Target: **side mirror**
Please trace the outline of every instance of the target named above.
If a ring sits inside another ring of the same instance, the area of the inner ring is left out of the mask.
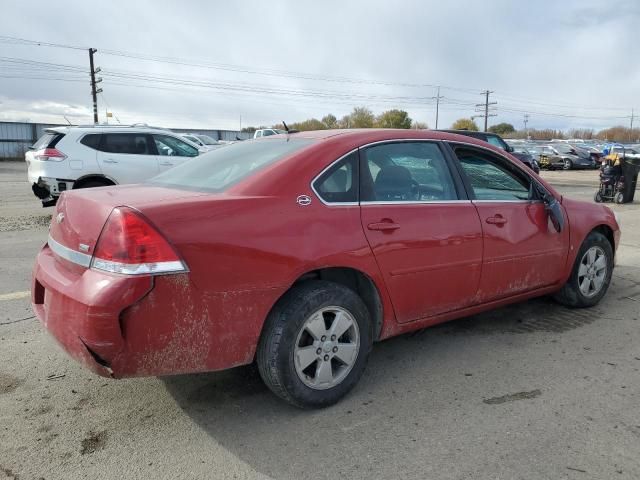
[[[557,232],[561,232],[564,227],[564,222],[565,222],[561,205],[554,197],[545,199],[545,205],[551,221],[554,227]]]
[[[565,221],[562,208],[557,199],[551,195],[540,185],[535,182],[533,182],[532,186],[537,192],[542,201],[544,202],[545,208],[554,227],[557,232],[561,232],[564,227]]]
[[[514,151],[514,147],[511,146],[507,144],[506,147],[505,151],[509,153],[513,153]]]

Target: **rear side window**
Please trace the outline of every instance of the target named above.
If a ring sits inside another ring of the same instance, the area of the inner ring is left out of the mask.
[[[488,153],[474,149],[466,148],[456,148],[455,152],[472,188],[476,199],[481,200],[509,201],[518,200],[528,200],[530,196],[530,180],[523,174],[519,174],[509,167],[507,161]]]
[[[145,134],[110,133],[102,135],[102,140],[100,144],[99,150],[110,153],[123,154],[137,154],[139,155],[154,154],[148,143],[148,136]]]
[[[40,150],[46,148],[54,148],[57,144],[65,135],[61,133],[51,132],[47,132],[43,135],[33,144],[32,149],[36,150]]]
[[[226,146],[204,154],[171,169],[155,177],[150,183],[194,190],[216,192],[223,191],[242,180],[248,178],[268,166],[310,145],[314,141],[307,139],[291,139],[283,138],[264,141],[246,141]]]
[[[101,134],[89,134],[85,136],[81,139],[80,143],[88,147],[96,150],[99,149],[100,142],[101,138]]]
[[[328,203],[337,203],[358,202],[358,192],[357,169],[358,157],[357,152],[353,152],[332,167],[324,173],[314,182],[313,186],[316,192],[321,199]]]

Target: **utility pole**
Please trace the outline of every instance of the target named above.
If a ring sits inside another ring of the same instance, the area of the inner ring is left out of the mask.
[[[439,100],[443,98],[440,94],[440,86],[438,86],[437,89],[437,94],[435,98],[436,100],[436,114],[435,125],[435,129],[438,129],[439,109]]]
[[[634,114],[634,110],[632,107],[631,113],[630,122],[629,141],[632,141],[633,132]]]
[[[89,48],[90,69],[91,85],[91,92],[93,103],[93,110],[94,124],[98,124],[98,115],[97,98],[97,94],[102,92],[102,88],[97,88],[97,84],[101,82],[102,78],[96,78],[96,73],[99,73],[101,71],[99,67],[97,68],[94,67],[94,54],[98,50],[94,48]]]
[[[524,121],[525,138],[528,139],[528,133],[527,126],[529,119],[529,114],[526,114],[525,112],[523,123]]]
[[[491,114],[489,112],[489,107],[497,104],[497,102],[489,102],[489,95],[495,92],[487,90],[480,93],[485,96],[485,104],[476,104],[476,108],[484,108],[484,114],[478,115],[476,117],[484,117],[484,131],[487,132],[488,122],[488,117],[497,115],[495,113]],[[482,110],[476,110],[478,112]]]

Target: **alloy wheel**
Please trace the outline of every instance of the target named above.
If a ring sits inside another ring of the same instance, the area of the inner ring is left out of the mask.
[[[303,324],[297,337],[294,349],[294,361],[296,373],[301,381],[307,386],[313,389],[322,390],[334,387],[343,381],[355,365],[360,346],[360,335],[357,322],[351,313],[342,307],[334,306],[328,306],[320,309],[309,316]]]
[[[605,281],[607,273],[607,259],[604,250],[597,246],[593,246],[586,251],[581,260],[578,272],[578,283],[581,293],[586,297],[592,297],[598,294],[601,290]]]

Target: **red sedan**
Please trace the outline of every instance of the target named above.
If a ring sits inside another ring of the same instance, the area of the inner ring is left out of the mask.
[[[98,374],[113,377],[161,375],[220,370],[256,361],[265,383],[280,397],[300,407],[318,407],[335,403],[356,384],[364,370],[373,343],[392,336],[549,293],[565,306],[582,307],[594,306],[607,293],[621,231],[610,208],[567,199],[508,154],[476,139],[441,132],[401,130],[347,130],[295,133],[235,144],[206,154],[161,175],[146,184],[63,192],[52,220],[48,242],[38,254],[33,276],[32,301],[36,316],[71,355]]]

